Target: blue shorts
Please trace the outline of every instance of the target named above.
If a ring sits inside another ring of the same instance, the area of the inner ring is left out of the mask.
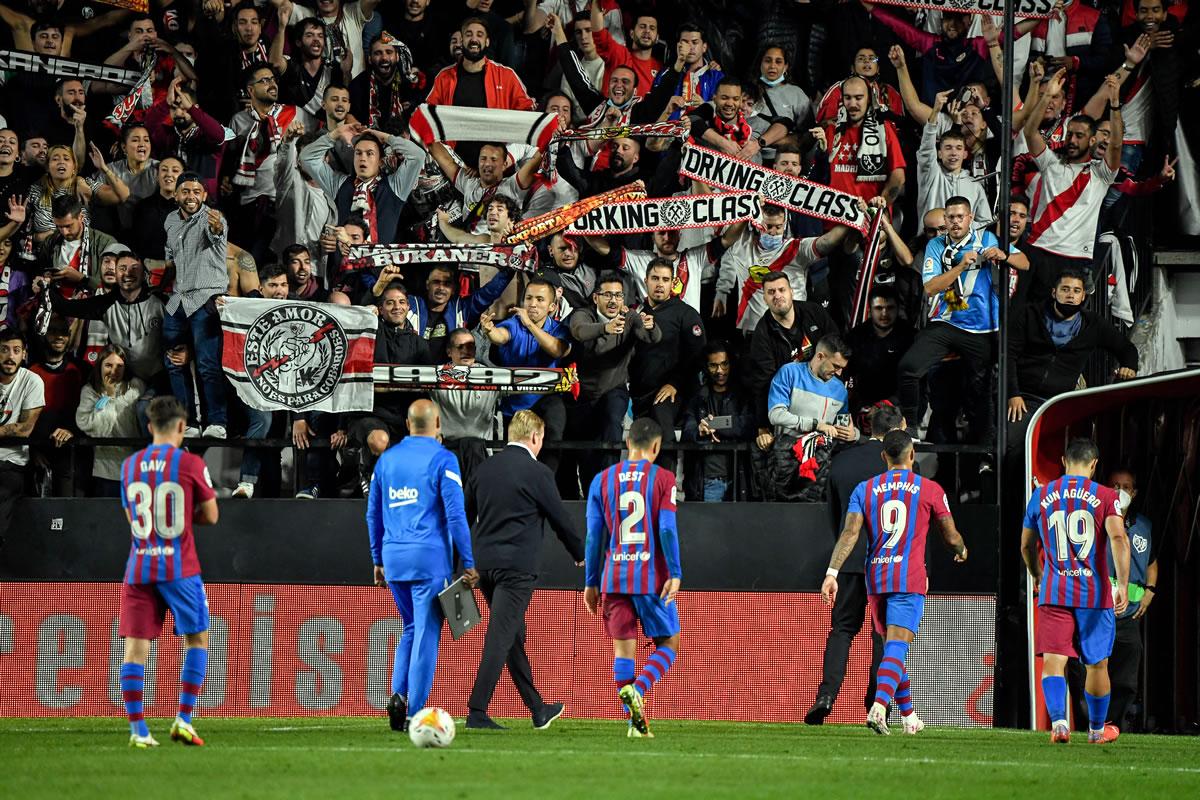
[[[1078,658],[1084,665],[1095,665],[1111,656],[1115,639],[1115,614],[1113,608],[1077,608],[1045,604],[1037,607],[1036,653],[1041,654],[1052,654]]]
[[[603,614],[607,634],[614,639],[625,640],[638,638],[636,622],[640,621],[642,631],[648,638],[666,638],[679,634],[681,629],[676,600],[666,604],[659,595],[605,594],[603,601]]]
[[[119,632],[121,637],[154,640],[160,635],[167,610],[171,611],[175,623],[174,632],[177,636],[199,633],[209,629],[209,612],[205,588],[200,575],[171,581],[142,584],[122,584]]]
[[[895,626],[905,628],[916,634],[923,612],[925,596],[917,593],[891,593],[868,596],[871,609],[874,628],[879,635],[885,635],[887,626]]]

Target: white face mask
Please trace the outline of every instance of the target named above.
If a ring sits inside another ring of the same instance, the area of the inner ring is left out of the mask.
[[[1126,491],[1121,488],[1118,492],[1118,500],[1122,514],[1123,515],[1127,515],[1132,498],[1132,496]]]

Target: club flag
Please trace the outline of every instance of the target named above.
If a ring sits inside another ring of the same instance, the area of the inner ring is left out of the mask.
[[[346,412],[373,410],[373,364],[378,317],[369,308],[284,300],[228,298],[219,310],[223,331],[223,369],[244,403],[259,410]]]

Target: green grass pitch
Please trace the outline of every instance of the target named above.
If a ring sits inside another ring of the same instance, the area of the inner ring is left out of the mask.
[[[460,719],[457,740],[446,750],[416,750],[404,734],[391,733],[384,718],[211,719],[198,716],[194,724],[208,743],[204,748],[186,748],[168,739],[169,720],[151,719],[150,729],[162,745],[154,751],[135,751],[127,747],[128,727],[122,718],[0,719],[0,798],[111,798],[119,797],[226,798],[538,798],[783,798],[989,798],[1200,798],[1200,740],[1188,737],[1124,736],[1112,746],[1090,746],[1077,735],[1068,746],[1050,746],[1047,734],[1008,731],[928,729],[918,736],[877,737],[864,727],[670,721],[653,721],[655,740],[626,740],[622,723],[564,718],[547,731],[533,731],[528,720],[502,720],[512,728],[503,732],[464,730]]]

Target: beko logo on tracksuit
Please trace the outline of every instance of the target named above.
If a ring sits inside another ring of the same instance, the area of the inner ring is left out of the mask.
[[[419,491],[415,488],[405,486],[398,489],[392,487],[388,487],[388,507],[391,508],[413,504],[417,502],[419,498]]]

